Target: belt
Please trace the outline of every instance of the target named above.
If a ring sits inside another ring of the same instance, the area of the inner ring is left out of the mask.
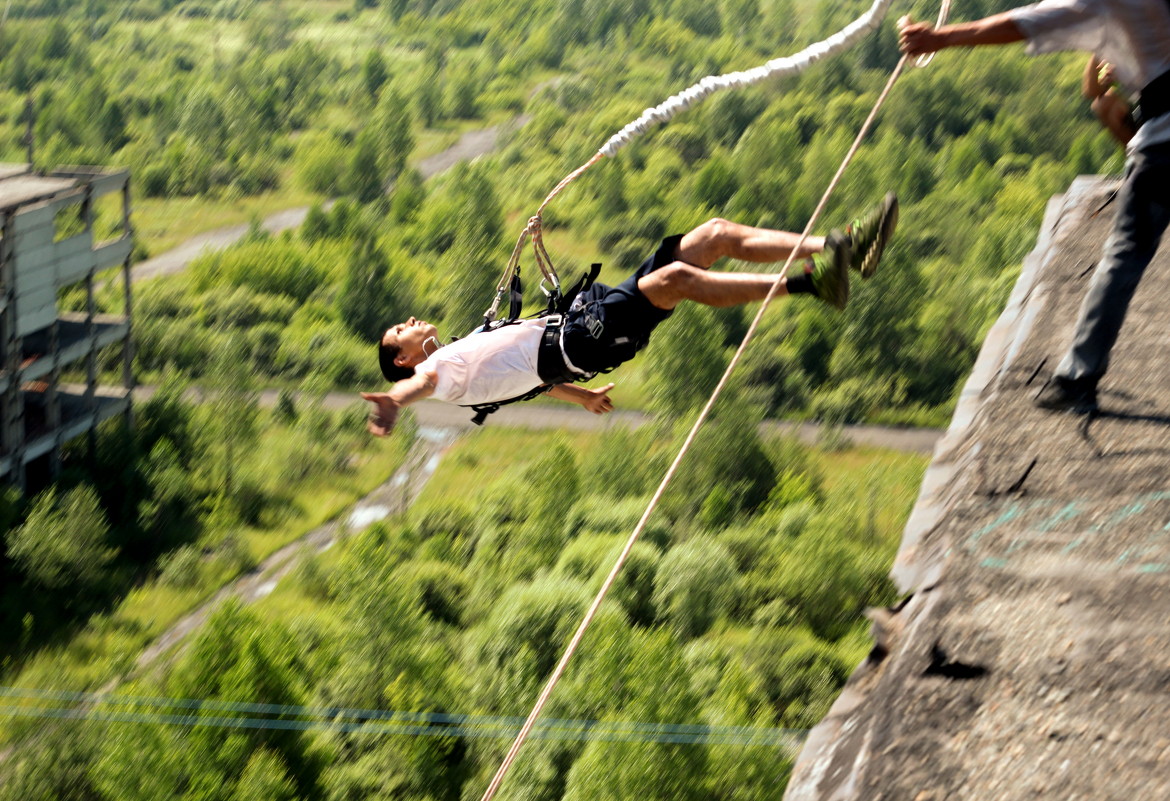
[[[1151,81],[1140,91],[1132,112],[1132,116],[1136,126],[1140,128],[1145,123],[1170,112],[1170,71],[1166,71]]]
[[[591,377],[577,372],[566,364],[560,340],[564,317],[560,313],[547,316],[547,323],[541,338],[538,350],[537,371],[542,381],[551,384],[570,383]]]

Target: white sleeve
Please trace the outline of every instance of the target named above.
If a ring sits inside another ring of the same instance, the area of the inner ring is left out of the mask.
[[[1070,50],[1097,52],[1103,48],[1107,37],[1108,7],[1100,0],[1044,0],[1035,4],[1015,9],[1011,14],[1012,19],[1020,28],[1027,40],[1027,52],[1031,55]]]
[[[457,402],[466,393],[467,367],[461,358],[444,358],[441,349],[415,367],[416,372],[422,371],[433,372],[437,377],[432,397],[438,400],[453,403]]]

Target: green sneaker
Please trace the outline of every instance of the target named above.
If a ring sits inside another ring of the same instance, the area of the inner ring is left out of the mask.
[[[882,202],[860,218],[856,219],[846,227],[845,232],[850,239],[853,253],[851,267],[859,272],[863,279],[867,279],[875,273],[882,254],[886,245],[893,235],[898,217],[898,201],[895,193],[891,192],[886,194]]]
[[[790,279],[800,278],[809,282],[805,286],[811,285],[811,294],[840,311],[846,307],[849,297],[849,268],[852,258],[852,254],[849,237],[834,229],[826,239],[824,251],[794,264],[789,270]],[[811,270],[808,265],[811,260],[812,265]]]

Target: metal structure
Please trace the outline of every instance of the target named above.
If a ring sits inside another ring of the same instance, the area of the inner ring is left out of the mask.
[[[24,487],[28,464],[45,458],[53,475],[59,469],[61,446],[70,439],[93,432],[101,422],[122,414],[130,421],[132,374],[130,260],[132,244],[128,170],[106,171],[98,168],[68,167],[45,174],[34,173],[29,165],[0,164],[0,449],[0,477]],[[120,265],[124,314],[98,314],[95,305],[95,277],[99,272]],[[121,219],[113,226],[117,236],[104,242],[95,242],[95,200],[114,193],[121,193]],[[121,345],[121,386],[99,386],[99,351]],[[85,311],[60,311],[57,303],[62,291],[84,284]],[[63,376],[75,378],[73,383],[63,383]]]

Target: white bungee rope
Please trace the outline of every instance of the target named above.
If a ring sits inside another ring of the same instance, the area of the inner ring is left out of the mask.
[[[656,106],[645,110],[640,117],[613,135],[599,151],[604,156],[612,156],[629,142],[655,125],[666,121],[717,91],[732,88],[743,88],[773,77],[784,77],[800,73],[819,60],[847,50],[879,25],[892,0],[874,0],[869,10],[855,21],[823,41],[813,44],[795,55],[774,59],[756,68],[703,78],[699,82]]]

